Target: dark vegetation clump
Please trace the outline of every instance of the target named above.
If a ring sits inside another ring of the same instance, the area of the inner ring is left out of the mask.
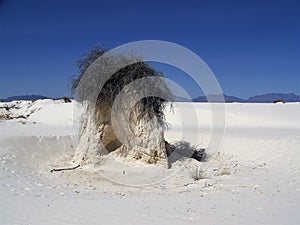
[[[111,107],[112,106],[117,95],[121,92],[124,87],[141,78],[147,78],[152,77],[163,78],[163,74],[157,71],[148,63],[139,60],[139,61],[128,65],[116,71],[103,85],[97,99],[97,106],[101,106],[103,105]],[[135,88],[136,90],[145,91],[147,97],[141,99],[137,104],[140,113],[144,116],[146,115],[151,117],[156,116],[163,120],[164,116],[163,110],[165,109],[166,103],[172,100],[172,94],[166,83],[161,79],[152,79],[150,81],[145,79],[145,83],[140,83],[141,86]],[[89,68],[99,57],[104,55],[107,51],[107,49],[101,46],[97,46],[85,54],[84,53],[77,62],[77,66],[79,70],[79,75],[72,80],[72,89],[73,93],[76,93],[80,80]],[[123,56],[105,56],[108,63],[107,67],[116,64],[121,64],[131,60],[130,57]],[[95,73],[95,76],[100,76],[91,82],[101,81],[101,76],[105,76],[106,64],[101,64]],[[88,99],[88,97],[84,95],[90,91],[87,84],[87,90],[82,91],[79,101],[83,101]],[[149,95],[149,93],[153,93],[153,96]],[[158,93],[160,97],[156,97]],[[104,74],[101,74],[102,70]]]
[[[71,99],[67,97],[63,97],[62,100],[63,101],[65,102],[63,103],[71,103],[73,101]]]
[[[286,102],[282,99],[278,99],[274,101],[272,102],[274,103],[284,103]]]
[[[80,80],[90,65],[97,59],[104,54],[107,50],[107,49],[98,45],[97,45],[88,52],[84,54],[81,55],[80,59],[77,60],[76,63],[77,66],[79,71],[79,74],[73,78],[71,86],[72,92],[75,93],[78,86]]]

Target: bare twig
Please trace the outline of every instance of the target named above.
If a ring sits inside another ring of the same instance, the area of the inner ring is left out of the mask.
[[[72,170],[76,169],[80,167],[80,165],[78,165],[76,166],[67,168],[63,168],[53,169],[49,172],[53,173],[52,172],[64,171],[68,170]]]

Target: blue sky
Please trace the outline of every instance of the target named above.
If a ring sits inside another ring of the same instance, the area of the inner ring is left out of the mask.
[[[205,61],[215,74],[225,94],[246,98],[254,95],[271,92],[295,93],[300,95],[300,2],[291,0],[279,1],[200,1],[66,1],[0,0],[0,98],[14,95],[33,94],[39,94],[53,97],[70,96],[68,84],[70,77],[77,72],[75,61],[82,54],[97,44],[104,44],[110,48],[129,42],[149,39],[170,41],[184,46],[195,52]],[[180,83],[194,97],[201,94],[200,90],[188,79],[174,68],[162,67],[168,78]]]

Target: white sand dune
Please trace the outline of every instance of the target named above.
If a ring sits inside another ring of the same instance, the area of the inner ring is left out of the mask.
[[[211,152],[221,152],[217,155],[211,154],[207,162],[200,163],[192,159],[176,160],[169,171],[163,168],[122,161],[111,156],[104,157],[102,165],[98,168],[80,168],[76,170],[50,173],[51,169],[63,166],[72,166],[71,157],[75,150],[78,139],[76,135],[77,129],[73,127],[73,121],[79,121],[74,106],[75,102],[70,103],[48,100],[40,100],[35,102],[25,101],[9,103],[0,103],[0,115],[9,114],[10,120],[0,120],[0,224],[181,224],[299,224],[300,216],[298,212],[300,207],[300,103],[274,104],[243,104],[237,103],[225,104],[225,119],[226,128],[224,137],[219,149]],[[212,134],[212,116],[209,103],[175,103],[173,114],[168,112],[166,118],[172,128],[166,132],[166,139],[172,143],[182,141],[206,149],[210,152],[209,145]],[[196,181],[191,176],[197,168],[202,171],[203,179]],[[195,108],[199,121],[187,116]],[[185,127],[183,135],[180,131]],[[140,184],[156,184],[144,186]],[[184,113],[180,116],[179,111]]]

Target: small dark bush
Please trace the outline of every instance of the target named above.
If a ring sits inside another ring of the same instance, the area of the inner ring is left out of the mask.
[[[274,103],[284,103],[286,102],[282,99],[278,99],[274,101],[272,102]]]
[[[62,100],[66,103],[71,103],[72,102],[71,99],[70,99],[67,97],[63,97]]]

